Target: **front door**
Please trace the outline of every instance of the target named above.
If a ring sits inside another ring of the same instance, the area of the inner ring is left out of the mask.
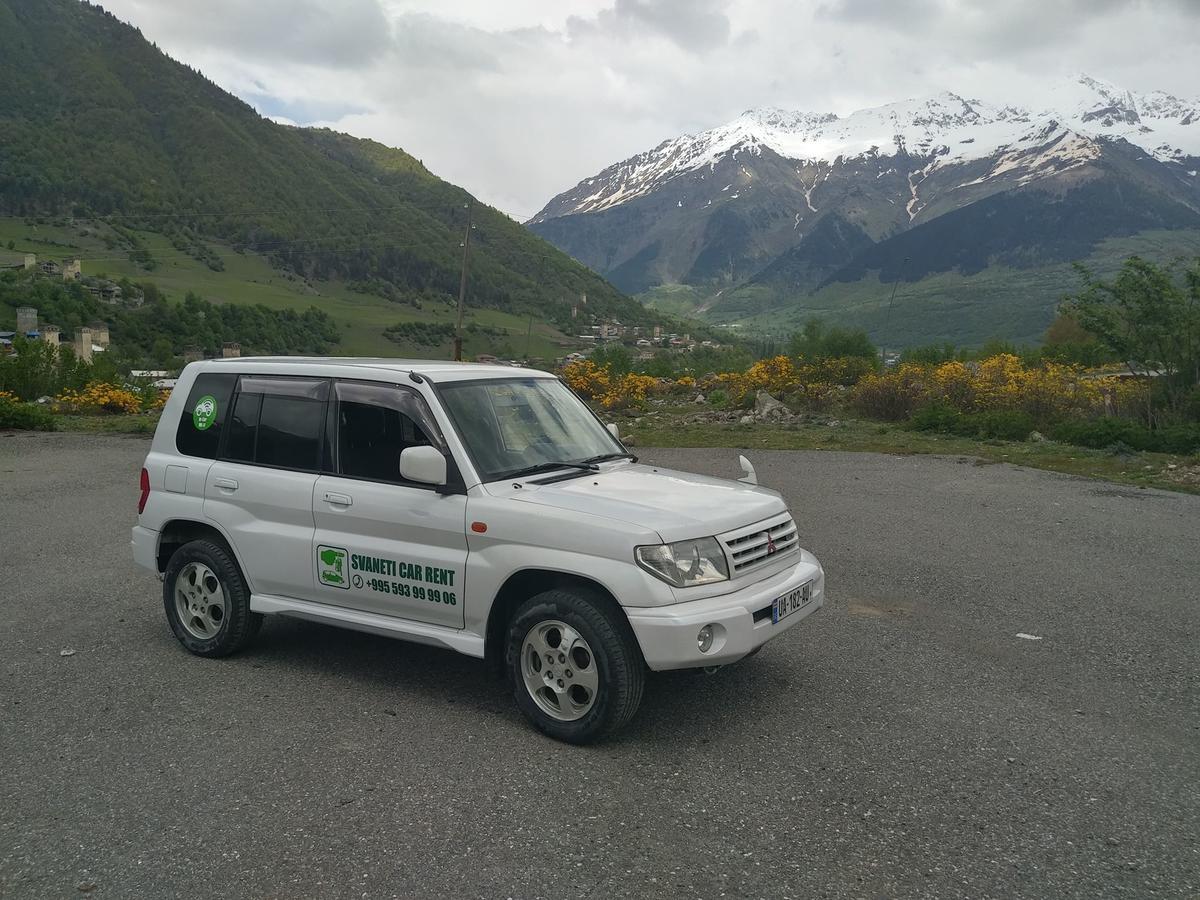
[[[445,450],[444,441],[421,397],[407,388],[377,383],[336,381],[333,473],[318,477],[312,499],[315,598],[326,603],[443,626],[462,628],[467,548],[465,533],[466,496],[436,492],[432,487],[407,483],[400,477],[399,458],[404,447],[430,444]]]

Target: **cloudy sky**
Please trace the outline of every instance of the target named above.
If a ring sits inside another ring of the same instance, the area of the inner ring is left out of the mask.
[[[271,117],[302,124],[322,124],[403,148],[421,158],[429,168],[520,219],[528,218],[552,196],[612,163],[679,134],[716,126],[752,106],[840,112],[947,89],[987,99],[1032,104],[1048,80],[1084,71],[1135,91],[1161,89],[1187,97],[1200,95],[1200,0],[589,0],[101,0],[102,5],[141,28],[145,36]]]

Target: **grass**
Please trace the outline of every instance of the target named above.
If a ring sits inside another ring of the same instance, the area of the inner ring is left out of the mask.
[[[777,336],[799,330],[807,319],[817,317],[847,327],[863,328],[876,340],[893,349],[948,341],[975,346],[995,337],[1018,343],[1038,343],[1064,295],[1079,290],[1080,280],[1070,263],[1058,263],[1022,268],[994,265],[969,277],[956,272],[933,274],[913,283],[900,281],[891,313],[888,308],[893,284],[880,282],[877,272],[854,282],[836,282],[812,294],[786,295],[766,286],[752,285],[727,290],[721,301],[712,305],[702,316],[706,321],[730,325],[743,335]],[[1083,263],[1104,277],[1114,273],[1126,257],[1136,254],[1149,259],[1167,261],[1178,256],[1194,257],[1200,247],[1200,232],[1192,230],[1148,230],[1133,236],[1104,240]],[[642,295],[652,306],[664,302],[657,293]],[[701,301],[689,296],[693,308]]]
[[[853,420],[838,420],[838,425],[804,424],[783,426],[757,423],[749,425],[688,422],[681,411],[668,410],[643,416],[636,424],[631,417],[618,418],[623,436],[639,447],[671,447],[868,452],[902,455],[924,454],[975,458],[978,464],[1007,463],[1141,487],[1150,487],[1200,494],[1200,457],[1183,457],[1157,453],[1118,454],[1051,442],[1016,442],[974,439],[909,431],[896,426]]]
[[[240,253],[219,241],[205,241],[220,256],[225,270],[218,272],[172,248],[166,236],[151,232],[136,233],[158,264],[151,272],[129,260],[122,248],[108,249],[104,237],[111,236],[105,224],[81,221],[75,225],[29,224],[22,218],[0,217],[0,262],[19,261],[25,253],[36,253],[40,260],[80,257],[83,274],[154,282],[172,300],[180,301],[189,290],[214,303],[260,304],[277,309],[304,309],[314,304],[332,316],[342,336],[337,352],[344,355],[450,359],[453,346],[450,341],[433,346],[392,341],[383,334],[386,327],[405,321],[454,322],[456,314],[455,303],[428,304],[422,309],[392,302],[381,296],[354,291],[341,281],[308,281],[273,267],[265,257],[254,253]],[[469,359],[483,352],[510,358],[530,357],[553,361],[579,344],[547,323],[493,309],[470,309],[469,292],[465,324],[475,323],[499,331],[500,335],[466,334],[464,353]],[[11,239],[14,249],[6,249]]]

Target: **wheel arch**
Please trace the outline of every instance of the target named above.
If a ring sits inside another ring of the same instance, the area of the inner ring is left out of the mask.
[[[218,526],[210,522],[201,522],[190,519],[176,519],[166,522],[160,532],[156,557],[156,563],[159,573],[164,573],[173,554],[182,546],[194,540],[210,540],[225,549],[233,558],[248,586],[250,585],[245,568],[230,540]]]
[[[517,608],[527,599],[545,591],[553,589],[573,589],[590,595],[611,606],[628,625],[626,614],[614,594],[600,582],[587,576],[556,570],[537,568],[526,568],[512,573],[501,586],[490,607],[485,634],[485,663],[490,671],[497,676],[503,675],[505,636],[509,622]]]

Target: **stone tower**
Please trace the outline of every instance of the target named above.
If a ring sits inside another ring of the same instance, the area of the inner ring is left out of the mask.
[[[24,335],[28,333],[37,331],[37,309],[29,307],[20,307],[16,310],[17,320],[16,331],[20,334]]]
[[[91,328],[85,327],[76,329],[75,334],[74,346],[76,358],[81,361],[87,362],[91,362],[92,358],[93,335]]]

